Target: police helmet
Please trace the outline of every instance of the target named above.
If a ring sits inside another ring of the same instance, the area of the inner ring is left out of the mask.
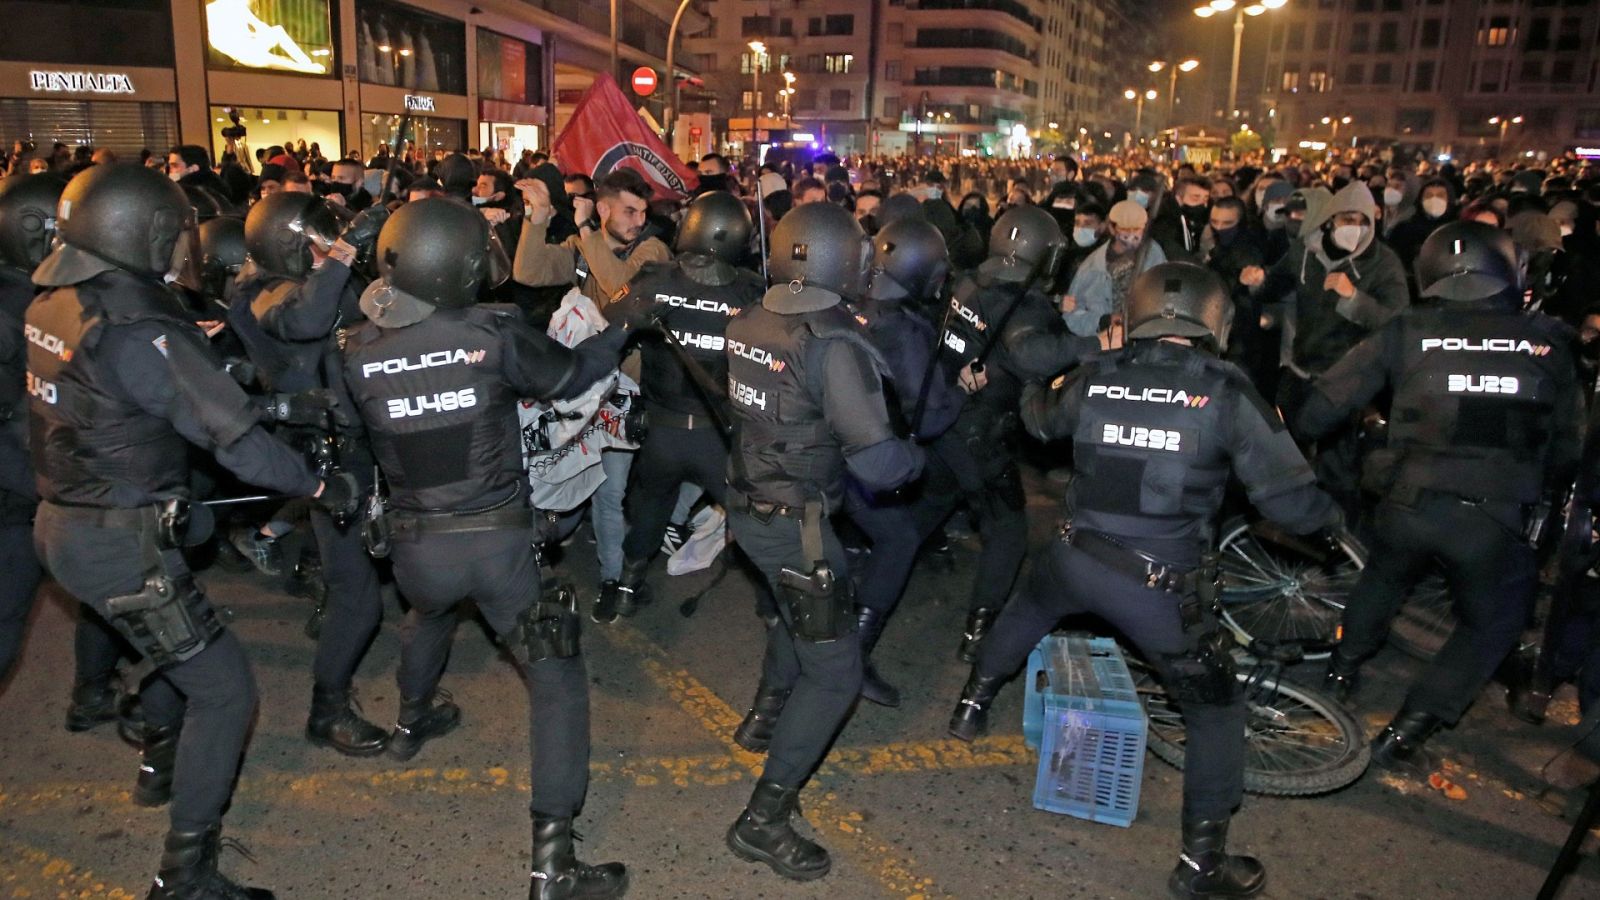
[[[1422,244],[1415,263],[1415,270],[1421,296],[1454,301],[1471,301],[1503,299],[1512,307],[1520,304],[1517,253],[1511,237],[1500,229],[1484,223],[1460,221],[1445,225],[1435,230]]]
[[[771,236],[771,254],[768,267],[769,275],[774,285],[785,282],[822,289],[850,299],[859,297],[864,287],[872,250],[870,242],[853,215],[839,206],[829,203],[812,203],[796,207],[780,219]]]
[[[1060,225],[1048,211],[1030,204],[1011,208],[996,221],[990,233],[988,257],[979,267],[979,273],[997,282],[1024,283],[1035,277],[1039,283],[1048,283],[1054,279],[1066,248],[1066,242]]]
[[[244,222],[236,217],[217,217],[209,220],[199,225],[200,266],[206,294],[211,298],[220,300],[225,297],[227,283],[239,272],[245,261],[247,254]]]
[[[338,234],[337,220],[322,199],[310,194],[279,192],[262,199],[253,206],[245,220],[245,242],[250,257],[265,274],[287,278],[302,278],[310,272],[313,264],[311,246],[314,242],[324,253],[331,247]]]
[[[901,192],[887,197],[880,204],[877,216],[880,228],[885,228],[894,223],[903,219],[926,220],[926,215],[920,201],[913,195]]]
[[[870,295],[877,299],[925,298],[935,293],[951,271],[945,238],[936,227],[927,221],[918,219],[902,219],[880,230],[872,240],[873,248]]]
[[[699,194],[688,207],[675,242],[675,251],[679,254],[696,254],[709,256],[726,263],[736,263],[748,250],[753,229],[751,217],[743,201],[725,191],[717,190]]]
[[[434,197],[406,203],[384,223],[377,242],[377,259],[380,276],[391,288],[434,306],[446,308],[462,308],[475,303],[481,286],[492,279],[490,260],[490,230],[485,218],[470,206],[452,198]]]
[[[72,178],[62,192],[57,213],[58,246],[33,274],[36,284],[51,286],[74,284],[116,267],[145,276],[163,276],[178,270],[182,261],[194,259],[194,211],[181,188],[158,171],[133,163],[94,165]]]
[[[1215,339],[1218,349],[1225,349],[1233,315],[1233,304],[1227,290],[1217,275],[1205,267],[1188,262],[1168,262],[1151,268],[1137,278],[1129,293],[1126,315],[1126,334],[1129,339],[1154,338],[1169,336]]]
[[[0,265],[32,272],[49,253],[55,236],[57,207],[66,182],[55,174],[42,173],[38,174],[19,174],[0,180]]]

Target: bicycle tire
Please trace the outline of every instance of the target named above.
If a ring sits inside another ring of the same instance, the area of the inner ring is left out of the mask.
[[[1250,685],[1251,672],[1242,671],[1237,674],[1246,691],[1251,716],[1248,722],[1244,790],[1253,794],[1272,796],[1312,796],[1340,790],[1358,780],[1370,764],[1370,748],[1358,719],[1341,704],[1322,691],[1277,678]],[[1182,771],[1186,753],[1181,713],[1170,702],[1148,666],[1130,655],[1128,661],[1149,720],[1147,748],[1160,760]],[[1292,716],[1296,719],[1313,716],[1312,725],[1336,735],[1330,743],[1333,754],[1295,771],[1261,766],[1270,733],[1283,733],[1277,726],[1277,716]]]
[[[1222,620],[1244,646],[1254,638],[1274,643],[1292,640],[1334,641],[1346,601],[1365,565],[1365,551],[1352,537],[1341,537],[1339,547],[1345,559],[1330,570],[1324,561],[1316,560],[1286,546],[1274,546],[1255,531],[1257,526],[1239,517],[1224,524],[1218,545],[1224,583],[1221,598]],[[1305,659],[1326,659],[1329,652],[1307,653]]]

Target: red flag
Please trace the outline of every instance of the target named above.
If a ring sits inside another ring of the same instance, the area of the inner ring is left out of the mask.
[[[698,184],[697,178],[641,119],[613,78],[603,74],[598,76],[579,101],[570,120],[552,147],[559,166],[564,172],[584,172],[597,181],[616,168],[629,168],[639,172],[651,183],[658,198],[680,198],[690,193]]]

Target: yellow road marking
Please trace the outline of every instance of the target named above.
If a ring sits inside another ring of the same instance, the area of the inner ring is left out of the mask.
[[[120,887],[106,884],[91,871],[32,847],[0,837],[0,886],[9,891],[10,897],[54,897],[75,900],[134,900],[134,894]]]
[[[916,873],[916,861],[908,854],[865,830],[862,814],[843,808],[832,792],[818,793],[825,776],[820,770],[802,804],[807,818],[820,835],[839,834],[856,858],[876,879],[887,894],[909,900],[927,900],[937,889],[932,879]],[[743,716],[686,670],[668,665],[665,653],[633,626],[622,626],[607,632],[613,643],[637,654],[647,675],[670,695],[693,718],[728,747],[732,758],[755,774],[759,773],[764,763],[763,756],[747,752],[732,742],[732,735]],[[894,758],[911,758],[902,754]]]

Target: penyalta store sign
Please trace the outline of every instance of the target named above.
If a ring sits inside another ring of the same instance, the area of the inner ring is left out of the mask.
[[[120,73],[68,72],[34,70],[29,73],[32,91],[63,93],[132,94],[136,91],[128,74]]]

